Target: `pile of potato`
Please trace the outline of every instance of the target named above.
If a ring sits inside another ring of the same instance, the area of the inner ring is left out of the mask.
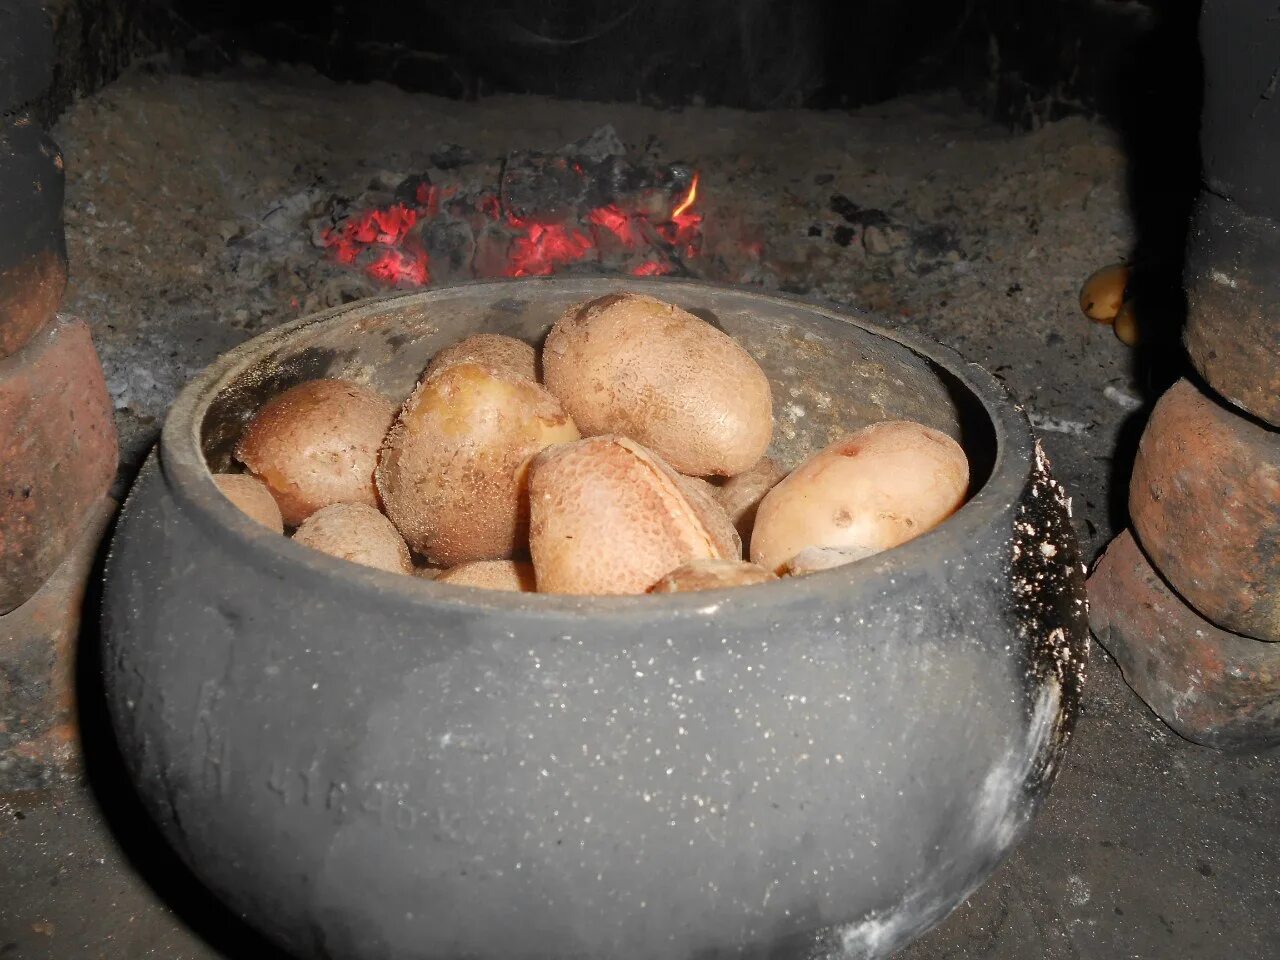
[[[392,403],[359,383],[333,379],[304,382],[273,398],[255,413],[235,451],[248,472],[214,477],[221,491],[247,515],[309,547],[376,568],[486,589],[567,594],[664,593],[747,585],[844,564],[902,543],[936,526],[962,504],[969,484],[968,460],[955,440],[915,422],[889,421],[873,424],[827,447],[789,473],[765,455],[774,431],[770,385],[761,368],[730,336],[677,306],[640,294],[620,293],[573,306],[555,323],[539,355],[525,342],[494,334],[473,335],[439,352],[398,412]]]

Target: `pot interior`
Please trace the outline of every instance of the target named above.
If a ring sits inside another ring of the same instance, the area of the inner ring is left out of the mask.
[[[408,396],[434,352],[468,335],[483,332],[511,335],[538,346],[561,313],[574,303],[624,289],[640,290],[682,306],[733,336],[761,365],[772,385],[776,425],[770,453],[789,468],[841,437],[871,423],[888,419],[910,419],[942,431],[961,442],[971,462],[971,496],[987,481],[996,458],[997,440],[991,416],[976,395],[951,371],[892,338],[816,307],[748,292],[674,281],[625,281],[594,279],[539,279],[460,286],[354,305],[315,321],[269,334],[249,346],[216,385],[199,420],[201,449],[207,466],[216,473],[235,469],[234,446],[248,420],[267,399],[298,382],[321,377],[348,378],[367,384],[398,403]]]

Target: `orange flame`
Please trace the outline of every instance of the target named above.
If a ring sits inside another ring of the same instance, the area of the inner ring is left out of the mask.
[[[672,212],[671,217],[673,221],[682,215],[692,206],[696,199],[699,180],[699,173],[695,172],[687,195],[684,199]]]

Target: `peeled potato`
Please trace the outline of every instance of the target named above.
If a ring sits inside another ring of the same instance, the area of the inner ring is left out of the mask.
[[[488,589],[518,592],[536,592],[536,581],[533,564],[523,561],[501,560],[491,560],[473,562],[452,568],[440,574],[435,578],[437,582]]]
[[[960,507],[968,490],[969,472],[965,453],[953,439],[937,431],[909,421],[885,421],[867,427],[814,455],[773,488],[760,503],[751,540],[751,559],[770,571],[779,572],[806,547],[839,548],[853,561],[903,543],[933,528]]]
[[[423,380],[407,400],[386,440],[376,474],[376,483],[388,516],[411,546],[433,564],[454,566],[477,560],[507,558],[524,545],[528,530],[527,465],[530,458],[547,446],[579,439],[579,431],[556,399],[538,384],[504,369],[464,361],[441,369]]]
[[[546,387],[560,399],[585,435],[617,434],[630,437],[652,450],[679,472],[691,476],[728,476],[749,468],[764,454],[773,433],[772,403],[769,382],[756,362],[729,336],[681,308],[638,293],[613,294],[570,308],[553,326],[542,353]]]
[[[785,477],[786,471],[770,457],[764,457],[748,470],[729,478],[715,489],[716,497],[737,529],[744,543],[749,544],[750,538],[758,507],[765,495]]]
[[[254,476],[246,474],[215,474],[212,479],[221,493],[246,515],[276,533],[283,533],[284,527],[280,509],[266,484]]]
[[[294,541],[339,558],[394,573],[412,574],[413,567],[407,545],[389,520],[376,509],[362,503],[340,503],[321,508],[305,520],[293,534]]]
[[[1122,306],[1130,275],[1130,267],[1124,264],[1113,264],[1095,271],[1085,282],[1081,290],[1079,299],[1081,309],[1087,317],[1098,322],[1111,323],[1116,317]]]
[[[462,362],[479,363],[505,370],[529,380],[536,381],[536,352],[532,346],[518,339],[504,335],[483,333],[470,336],[439,351],[427,366],[424,376],[428,377],[440,369]]]
[[[395,415],[395,406],[367,387],[346,380],[322,379],[300,383],[269,400],[250,421],[237,446],[236,457],[269,487],[287,525],[296,526],[321,507],[336,503],[361,503],[377,506],[373,476],[379,448]]]
[[[776,579],[775,575],[755,564],[742,561],[704,559],[691,561],[671,571],[649,589],[648,593],[672,593],[696,591],[751,585]]]
[[[540,592],[571,594],[641,594],[666,573],[694,559],[738,559],[741,547],[731,523],[708,499],[686,493],[695,489],[652,452],[626,437],[597,437],[547,449],[536,458],[530,471],[530,547]]]

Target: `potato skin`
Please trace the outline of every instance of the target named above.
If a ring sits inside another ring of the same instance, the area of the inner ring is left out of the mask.
[[[516,338],[498,334],[481,333],[469,336],[437,352],[426,368],[424,378],[446,367],[465,362],[478,363],[505,370],[532,381],[537,381],[537,354],[532,346]]]
[[[765,495],[786,476],[786,470],[767,455],[746,471],[726,479],[721,485],[713,487],[717,499],[735,526],[744,544],[749,544],[758,508]]]
[[[753,563],[731,560],[694,560],[679,567],[667,574],[651,587],[648,592],[652,594],[687,592],[753,585],[777,579],[775,575]]]
[[[369,388],[347,380],[321,379],[301,383],[272,398],[258,410],[239,440],[235,455],[256,476],[265,482],[276,500],[286,525],[296,526],[321,507],[336,503],[363,503],[372,507],[378,505],[373,478],[379,448],[395,416],[395,406]]]
[[[768,493],[759,506],[751,542],[751,560],[779,574],[794,557],[807,547],[840,548],[853,560],[896,546],[933,528],[961,506],[967,493],[969,474],[967,458],[957,443],[943,433],[909,421],[887,421],[871,425],[825,448],[796,469]]]
[[[579,432],[558,401],[539,385],[506,370],[469,362],[444,367],[422,381],[405,403],[385,442],[375,478],[386,512],[412,548],[434,564],[450,567],[478,560],[508,558],[525,544],[528,523],[527,470],[528,460],[545,447],[578,439]]]
[[[647,447],[681,473],[692,476],[728,476],[749,468],[764,454],[772,436],[773,423],[770,385],[761,368],[733,339],[697,317],[669,303],[638,294],[626,293],[604,296],[571,308],[554,324],[543,349],[543,366],[546,385],[563,403],[586,436],[613,434],[628,436]]]
[[[294,541],[339,558],[394,573],[413,574],[413,568],[408,547],[391,522],[375,508],[361,503],[342,503],[321,508],[301,524],[292,537]]]
[[[283,519],[279,507],[266,484],[250,474],[215,474],[212,479],[220,492],[247,516],[276,533],[281,535],[284,531]]]
[[[641,594],[666,573],[693,559],[737,559],[741,549],[728,518],[699,510],[698,497],[689,498],[682,478],[650,451],[626,437],[595,437],[547,449],[535,459],[530,472],[530,546],[540,592],[572,594]]]
[[[536,579],[533,565],[526,561],[501,560],[475,561],[455,567],[441,573],[435,578],[436,582],[487,589],[512,592],[536,592]]]
[[[1130,277],[1130,267],[1124,264],[1112,264],[1101,268],[1090,275],[1082,286],[1079,297],[1080,306],[1083,313],[1093,321],[1103,323],[1112,323],[1122,307]]]

